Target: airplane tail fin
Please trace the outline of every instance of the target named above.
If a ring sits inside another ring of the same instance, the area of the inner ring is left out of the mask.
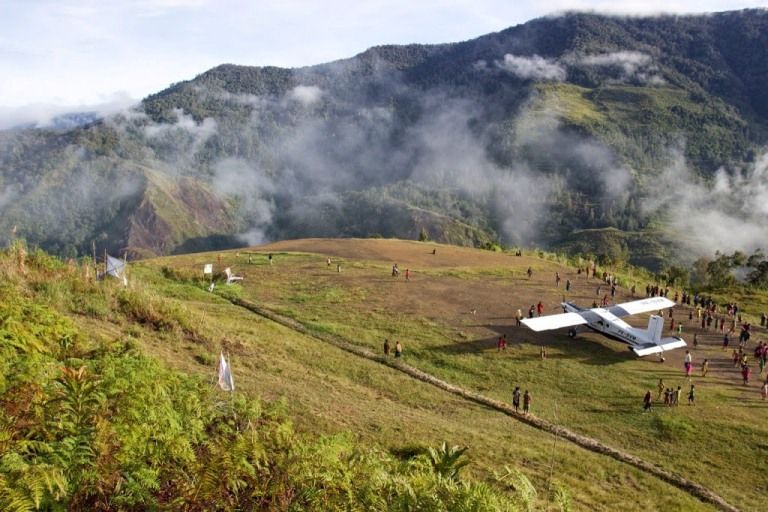
[[[662,338],[661,336],[663,331],[664,323],[663,317],[656,315],[650,315],[647,331],[649,342],[632,346],[632,350],[640,357],[649,355],[687,346],[686,342],[682,338],[672,337]]]
[[[664,324],[664,319],[657,315],[651,315],[649,319],[648,327],[648,331],[649,339],[655,343],[660,342]]]

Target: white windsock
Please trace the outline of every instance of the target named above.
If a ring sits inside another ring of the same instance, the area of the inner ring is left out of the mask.
[[[225,391],[234,391],[235,387],[234,382],[229,363],[225,359],[223,352],[220,355],[220,359],[218,371],[218,385]]]

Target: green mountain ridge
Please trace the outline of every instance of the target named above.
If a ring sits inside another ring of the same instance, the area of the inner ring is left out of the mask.
[[[616,17],[577,13],[539,19],[461,43],[375,47],[348,59],[297,69],[221,65],[146,98],[134,111],[71,130],[23,130],[0,132],[0,232],[7,233],[16,225],[29,241],[60,254],[88,254],[94,239],[99,247],[143,257],[238,243],[235,235],[249,233],[247,241],[317,236],[412,237],[424,228],[434,240],[462,244],[536,245],[556,249],[582,248],[608,259],[613,253],[578,235],[592,229],[618,228],[620,240],[638,233],[659,249],[655,262],[681,254],[673,226],[660,231],[652,226],[667,223],[668,207],[644,208],[662,171],[682,159],[706,185],[721,167],[732,173],[754,165],[767,139],[768,101],[768,12],[756,9],[701,16]]]

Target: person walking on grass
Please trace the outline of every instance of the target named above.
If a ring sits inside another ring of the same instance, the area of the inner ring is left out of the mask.
[[[665,385],[664,384],[663,379],[659,379],[659,381],[657,387],[658,391],[657,400],[660,400],[665,389]]]
[[[523,410],[524,414],[528,414],[529,412],[531,400],[531,395],[528,390],[526,390],[523,397]]]
[[[765,401],[768,397],[768,379],[767,377],[761,388],[761,392],[762,400],[764,400]]]
[[[741,375],[742,373],[743,383],[745,386],[749,384],[749,379],[751,374],[751,370],[749,366],[745,364],[745,365],[742,366]]]
[[[519,412],[519,410],[521,394],[519,386],[516,386],[513,392],[512,400],[512,404],[515,412]]]
[[[383,347],[383,350],[385,357],[388,357],[390,352],[390,344],[388,340],[389,339],[385,339]]]
[[[652,398],[651,391],[649,388],[646,393],[643,400],[643,408],[644,412],[646,412],[650,410],[652,406]]]
[[[695,407],[695,387],[692,383],[688,396],[688,404],[689,406],[694,405]]]
[[[400,358],[402,355],[403,349],[402,345],[400,341],[398,341],[396,342],[395,351],[395,356],[396,358]]]
[[[703,363],[702,364],[702,377],[706,377],[706,376],[708,372],[709,364],[708,359],[704,359]]]

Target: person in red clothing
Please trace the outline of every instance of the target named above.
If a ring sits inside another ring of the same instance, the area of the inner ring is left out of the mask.
[[[744,385],[748,385],[750,376],[751,375],[751,371],[750,367],[746,364],[744,364],[741,371]]]
[[[544,306],[542,302],[540,300],[537,305],[537,312],[538,316],[540,316],[542,315],[544,310]]]

